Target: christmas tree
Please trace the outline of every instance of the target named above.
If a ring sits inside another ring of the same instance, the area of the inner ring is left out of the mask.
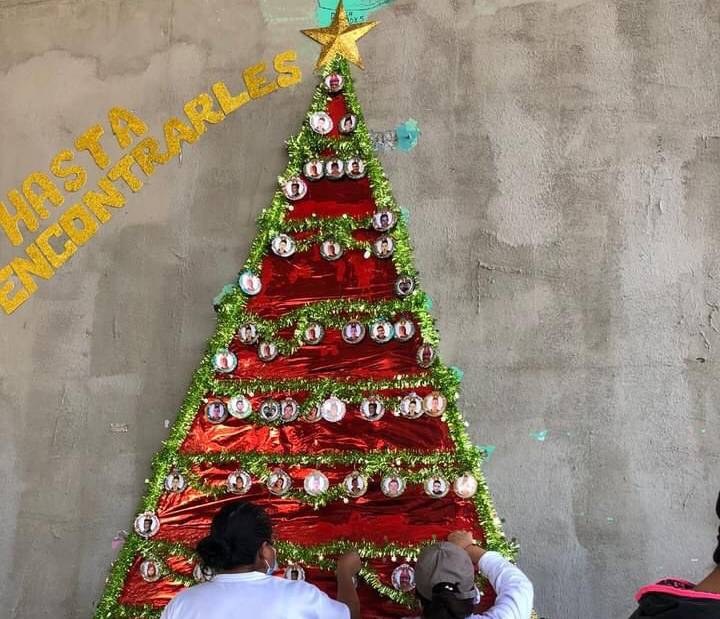
[[[398,207],[373,148],[353,86],[348,60],[361,65],[355,41],[375,24],[349,24],[341,4],[331,27],[304,32],[324,46],[318,65],[320,80],[300,133],[288,140],[289,161],[271,205],[258,216],[258,232],[236,285],[226,288],[216,302],[219,321],[167,441],[153,460],[153,473],[134,526],[113,567],[95,618],[156,617],[178,590],[213,576],[195,558],[194,545],[207,534],[212,516],[227,502],[251,500],[265,507],[274,522],[281,577],[303,578],[334,595],[334,557],[355,546],[365,563],[357,584],[365,618],[402,617],[413,613],[413,563],[422,546],[457,529],[470,530],[485,547],[512,556],[514,549],[504,538],[480,469],[483,453],[470,443],[462,414],[457,407],[460,371],[443,365],[436,354],[439,337],[429,312],[430,300],[419,287],[407,231],[407,211]],[[482,608],[491,605],[494,593],[485,584]]]

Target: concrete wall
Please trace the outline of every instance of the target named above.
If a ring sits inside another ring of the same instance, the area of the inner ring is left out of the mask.
[[[475,441],[497,447],[485,470],[508,533],[522,544],[521,564],[536,584],[538,610],[547,618],[617,619],[630,613],[635,588],[664,574],[699,578],[708,569],[717,525],[711,506],[720,486],[718,425],[720,325],[720,129],[719,100],[720,4],[714,0],[431,0],[397,0],[375,15],[383,24],[360,43],[368,70],[355,73],[367,120],[377,130],[414,116],[424,131],[418,149],[382,155],[398,199],[412,211],[411,228],[424,287],[435,300],[444,359],[465,369],[464,403]],[[1,321],[0,514],[0,608],[6,617],[87,618],[101,591],[116,530],[128,527],[149,470],[149,459],[164,437],[215,322],[210,300],[245,260],[258,211],[267,204],[285,160],[283,140],[297,129],[315,84],[311,71],[318,49],[297,32],[314,24],[314,0],[5,0],[0,3],[0,194],[15,186],[117,104],[133,109],[157,132],[165,118],[181,112],[182,104],[220,78],[238,86],[241,69],[290,47],[298,50],[305,80],[241,109],[160,171],[28,303]],[[18,252],[1,239],[0,256],[5,263]]]

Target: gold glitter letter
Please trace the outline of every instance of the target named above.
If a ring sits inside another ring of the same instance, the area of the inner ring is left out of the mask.
[[[87,150],[91,155],[97,166],[104,170],[109,164],[111,160],[99,142],[104,133],[102,126],[98,124],[92,127],[85,134],[75,139],[75,147],[78,151]]]
[[[125,149],[132,143],[133,139],[130,134],[131,130],[135,135],[139,137],[145,134],[148,130],[146,123],[141,119],[130,111],[120,107],[115,107],[108,111],[108,118],[112,131],[116,138],[120,148]]]
[[[57,269],[65,263],[77,250],[77,246],[69,239],[65,241],[62,253],[57,253],[50,244],[49,240],[50,236],[59,237],[63,236],[63,231],[58,223],[54,223],[39,235],[35,242],[40,249],[47,258],[52,266]]]
[[[269,82],[264,75],[261,75],[267,68],[263,62],[247,68],[243,71],[243,79],[250,97],[254,99],[267,95],[279,88],[277,82]]]
[[[85,168],[81,166],[74,166],[62,167],[61,164],[66,161],[72,161],[74,158],[74,153],[69,150],[65,150],[58,153],[52,161],[50,166],[50,170],[54,176],[60,178],[75,177],[65,181],[64,186],[65,190],[69,192],[75,192],[81,189],[87,183],[87,172]]]
[[[303,78],[300,69],[296,65],[287,63],[294,63],[297,58],[296,50],[287,50],[276,55],[273,64],[275,69],[278,74],[277,83],[281,88],[285,88],[300,82]]]

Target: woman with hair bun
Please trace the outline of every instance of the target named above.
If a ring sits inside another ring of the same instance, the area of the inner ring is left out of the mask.
[[[639,607],[629,619],[720,619],[720,532],[718,538],[718,546],[715,550],[713,560],[716,566],[705,579],[696,585],[687,581],[679,579],[666,579],[640,589],[636,597]],[[720,494],[716,504],[716,514],[720,519]]]
[[[209,535],[198,543],[197,548],[203,567],[212,569],[215,575],[210,581],[190,587],[175,596],[162,613],[161,619],[235,619],[242,617],[263,619],[360,619],[360,606],[353,578],[359,572],[361,565],[359,555],[354,551],[343,554],[337,561],[337,601],[333,600],[315,586],[303,581],[274,577],[273,573],[278,569],[275,550],[272,543],[272,523],[262,508],[249,502],[226,504],[214,517]]]

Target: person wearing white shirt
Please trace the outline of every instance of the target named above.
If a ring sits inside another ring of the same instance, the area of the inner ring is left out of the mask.
[[[529,619],[532,613],[533,597],[533,586],[524,573],[498,553],[487,551],[475,543],[470,532],[458,531],[448,536],[448,541],[430,545],[420,553],[415,567],[416,591],[422,610],[422,617],[416,619]],[[482,614],[473,614],[473,609],[480,600],[480,594],[475,584],[474,565],[488,579],[497,595],[494,605]]]
[[[361,567],[360,557],[355,550],[340,556],[337,565],[337,601],[332,599],[315,586],[304,581],[290,580],[271,575],[277,570],[276,552],[272,544],[272,523],[262,508],[249,502],[240,502],[225,505],[213,519],[209,536],[200,541],[197,547],[203,566],[213,569],[216,575],[211,581],[193,586],[177,594],[162,612],[161,619],[236,619],[241,616],[261,619],[360,619],[360,605],[353,579]]]

